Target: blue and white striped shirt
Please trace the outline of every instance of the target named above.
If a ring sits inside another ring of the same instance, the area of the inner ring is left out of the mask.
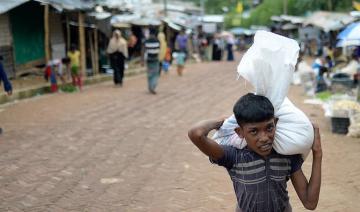
[[[260,156],[246,147],[243,149],[239,149],[229,146],[220,145],[224,151],[224,156],[217,161],[212,161],[212,162],[225,167],[230,175],[237,198],[238,204],[240,209],[245,212],[283,212],[288,204],[289,200],[287,189],[287,182],[291,174],[301,169],[303,161],[301,155],[290,155],[288,156],[279,154],[273,150],[271,154],[265,158]]]

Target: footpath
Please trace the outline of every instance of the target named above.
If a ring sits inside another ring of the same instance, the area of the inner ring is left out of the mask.
[[[7,95],[1,88],[0,90],[0,104],[11,102],[17,100],[28,98],[49,93],[51,93],[50,82],[46,82],[43,76],[38,74],[31,75],[24,77],[20,77],[11,81],[13,88],[13,92],[11,96]],[[84,78],[83,81],[84,85],[89,85],[106,81],[112,80],[113,77],[112,74],[98,74],[100,75],[91,76]],[[127,77],[138,74],[145,73],[145,67],[135,67],[131,68],[125,70],[125,77]],[[57,79],[59,88],[62,85],[59,79]],[[72,84],[69,79],[66,84]]]

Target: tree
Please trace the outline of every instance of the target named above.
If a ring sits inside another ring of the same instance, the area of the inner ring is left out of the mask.
[[[320,10],[335,11],[343,12],[351,10],[352,6],[352,0],[344,0],[340,1],[336,0],[287,0],[287,9],[288,15],[302,16],[309,12]],[[246,19],[242,19],[242,23],[241,26],[248,27],[252,25],[269,25],[271,22],[270,17],[274,15],[279,15],[283,14],[284,6],[284,0],[264,0],[263,3],[251,11],[250,18]]]

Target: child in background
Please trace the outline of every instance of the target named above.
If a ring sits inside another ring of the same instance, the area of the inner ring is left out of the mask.
[[[170,67],[171,57],[171,49],[169,48],[166,49],[165,57],[162,63],[162,68],[163,68],[165,73],[168,73]]]
[[[177,68],[177,72],[179,76],[182,76],[185,64],[186,56],[186,52],[182,50],[179,51],[174,53],[174,55],[173,55],[176,60]]]
[[[324,74],[327,73],[328,73],[328,69],[325,67],[320,67],[319,69],[319,73],[316,77],[315,86],[315,93],[317,93],[321,92],[326,91],[328,86],[326,82]]]
[[[67,76],[66,77],[65,81],[69,80],[71,75],[70,65],[70,61],[71,62],[69,57],[65,57],[61,59],[61,62],[65,68],[65,74],[63,74]]]
[[[70,50],[67,55],[70,59],[70,63],[72,80],[74,86],[78,86],[80,90],[82,89],[82,85],[81,74],[79,69],[80,63],[80,51],[76,49],[76,46],[72,44]]]
[[[50,81],[50,84],[51,92],[57,92],[58,90],[57,81],[56,76],[55,65],[53,61],[49,61],[45,69],[45,73],[44,78],[45,76],[46,81]]]

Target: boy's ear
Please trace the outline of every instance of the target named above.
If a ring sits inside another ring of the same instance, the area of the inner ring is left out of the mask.
[[[275,126],[276,126],[279,119],[280,118],[275,118],[274,120]]]
[[[243,130],[240,126],[234,129],[234,130],[240,138],[244,138]]]

